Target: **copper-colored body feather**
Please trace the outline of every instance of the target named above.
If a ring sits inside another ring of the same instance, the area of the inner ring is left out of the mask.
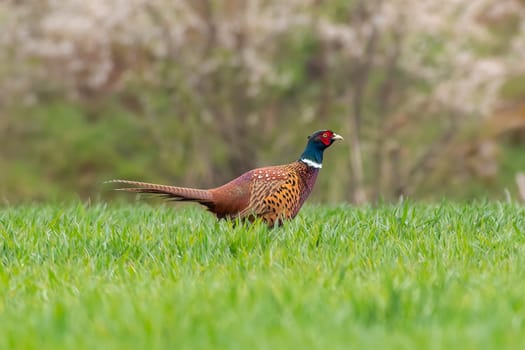
[[[318,173],[318,169],[312,168],[298,161],[287,165],[275,166],[255,169],[247,172],[235,179],[222,186],[206,190],[154,184],[142,182],[123,180],[113,180],[109,182],[132,186],[118,189],[119,190],[140,193],[158,194],[175,201],[190,201],[197,202],[205,206],[219,218],[237,218],[251,221],[260,218],[270,226],[279,225],[285,220],[294,218],[310,193]]]

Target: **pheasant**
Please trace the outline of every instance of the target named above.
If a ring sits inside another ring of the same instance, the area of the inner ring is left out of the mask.
[[[125,188],[119,188],[115,190],[162,195],[171,200],[196,202],[206,207],[220,219],[238,219],[251,222],[259,218],[271,227],[282,225],[284,220],[293,219],[297,214],[312,190],[319,172],[322,167],[323,153],[335,140],[344,140],[341,136],[329,130],[322,130],[313,133],[308,139],[306,148],[298,160],[289,164],[252,169],[222,186],[210,189],[198,189],[163,185],[127,180],[112,180],[107,182],[123,184]]]

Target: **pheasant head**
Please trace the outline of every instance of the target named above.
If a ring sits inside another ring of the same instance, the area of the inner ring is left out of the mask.
[[[337,134],[330,130],[321,130],[315,132],[308,137],[308,141],[306,147],[299,160],[308,165],[315,168],[321,168],[323,159],[323,153],[325,149],[332,145],[332,143],[338,140],[343,140],[343,137]]]

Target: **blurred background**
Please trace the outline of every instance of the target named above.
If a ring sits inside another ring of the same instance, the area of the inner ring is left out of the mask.
[[[315,130],[329,127],[346,138],[327,151],[313,201],[345,201],[358,204],[381,200],[394,202],[401,196],[422,200],[493,198],[525,199],[525,82],[525,1],[511,0],[145,0],[63,0],[17,1],[0,1],[0,203],[7,204],[35,201],[99,198],[111,196],[100,183],[107,179],[122,178],[198,187],[216,186],[254,167],[292,162],[302,153],[308,135]]]

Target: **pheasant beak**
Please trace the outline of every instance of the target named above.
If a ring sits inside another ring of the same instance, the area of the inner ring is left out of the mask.
[[[339,140],[343,140],[345,139],[341,136],[335,133],[333,133],[333,135],[331,139],[333,141]]]

